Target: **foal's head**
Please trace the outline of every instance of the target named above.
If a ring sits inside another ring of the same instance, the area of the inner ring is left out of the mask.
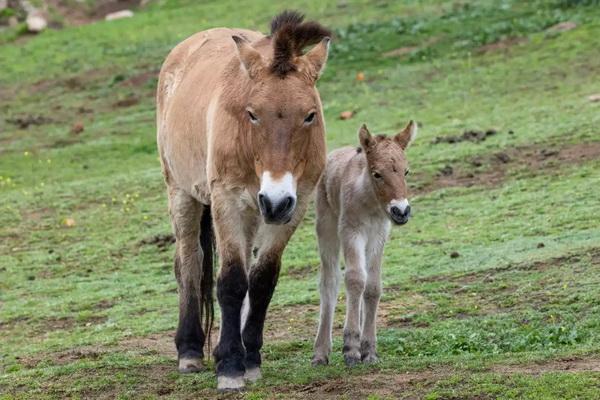
[[[323,167],[325,155],[324,142],[324,123],[319,95],[315,85],[326,63],[330,32],[315,22],[303,22],[302,15],[291,12],[284,12],[273,20],[271,37],[256,44],[257,49],[239,37],[235,37],[242,68],[249,77],[249,94],[240,118],[246,121],[249,132],[251,151],[254,157],[254,169],[261,183],[257,198],[261,213],[266,223],[284,224],[291,220],[296,206],[296,190],[298,182],[303,174],[318,177],[321,171],[312,171]],[[317,44],[304,55],[302,48],[312,44]],[[272,51],[272,59],[263,56],[266,50]]]
[[[365,125],[360,128],[359,135],[361,146],[366,155],[370,180],[374,189],[379,205],[387,214],[394,223],[401,225],[409,221],[410,209],[406,180],[409,170],[405,154],[405,150],[415,137],[417,132],[417,125],[411,120],[404,129],[393,137],[387,137],[383,135],[372,136]]]

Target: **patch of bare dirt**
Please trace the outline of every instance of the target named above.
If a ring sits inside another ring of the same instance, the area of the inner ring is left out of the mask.
[[[478,143],[486,140],[488,137],[496,135],[498,131],[494,129],[490,129],[486,130],[469,130],[465,131],[460,135],[456,135],[438,136],[433,139],[432,144],[445,143],[450,143],[452,144],[467,141]]]
[[[7,119],[6,121],[20,129],[26,129],[32,126],[37,126],[52,123],[53,121],[52,119],[41,115],[25,115],[21,116]]]
[[[132,96],[118,101],[113,104],[114,109],[115,108],[125,108],[133,106],[139,104],[140,100],[138,97]]]
[[[365,399],[371,396],[385,398],[402,398],[419,399],[437,382],[459,373],[465,376],[472,374],[468,371],[441,366],[435,368],[414,372],[391,373],[387,371],[371,371],[362,375],[353,374],[348,376],[339,378],[318,380],[305,385],[290,385],[274,388],[273,393],[284,394],[286,398],[298,398],[335,399],[340,398]],[[576,372],[600,372],[600,360],[596,359],[574,358],[564,358],[564,359],[544,361],[537,363],[518,365],[505,365],[501,364],[493,365],[483,371],[509,376],[516,374],[535,375],[557,372],[571,373]],[[459,397],[463,399],[484,399],[491,398],[481,394],[476,394],[468,397]]]
[[[157,247],[160,251],[164,251],[169,250],[170,246],[174,244],[176,240],[173,234],[158,234],[151,237],[143,239],[139,242],[139,246],[149,245],[153,245]]]
[[[514,46],[522,43],[527,42],[527,38],[519,37],[510,37],[512,38],[507,38],[496,42],[484,45],[476,49],[474,53],[480,54],[494,52],[502,51],[506,52],[509,49]]]
[[[521,365],[517,364],[511,365],[496,365],[491,367],[490,371],[501,374],[506,375],[520,374],[533,375],[555,372],[600,372],[600,359],[589,359],[577,357],[572,357],[570,358],[566,358],[530,364]]]
[[[150,81],[157,78],[160,70],[154,69],[146,71],[142,72],[122,81],[121,86],[138,88],[146,85]]]
[[[592,142],[569,145],[546,147],[539,145],[534,145],[511,148],[486,156],[476,156],[468,160],[469,169],[455,167],[449,164],[441,168],[433,181],[419,183],[418,175],[412,187],[414,193],[418,194],[427,193],[442,188],[457,187],[486,186],[490,187],[499,185],[503,182],[507,173],[511,169],[522,169],[535,174],[545,173],[557,165],[572,165],[600,158],[600,142]]]
[[[91,7],[75,2],[63,0],[46,0],[48,7],[61,16],[68,25],[78,26],[87,24],[101,20],[103,20],[106,15],[110,13],[127,9],[135,9],[139,7],[142,2],[141,0],[96,0]]]

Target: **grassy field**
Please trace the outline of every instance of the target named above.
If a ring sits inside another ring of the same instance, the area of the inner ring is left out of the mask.
[[[421,125],[420,135],[410,151],[413,220],[393,232],[384,257],[384,295],[379,317],[379,364],[346,369],[341,356],[342,300],[337,307],[332,365],[316,368],[309,366],[318,314],[318,262],[312,210],[285,252],[284,266],[267,321],[263,379],[245,392],[224,398],[253,398],[598,399],[600,395],[600,104],[588,98],[600,92],[600,2],[594,0],[366,1],[296,1],[295,7],[336,30],[328,68],[319,84],[327,122],[329,148],[356,143],[356,129],[364,121],[376,132],[393,133],[414,117]],[[177,321],[177,296],[165,192],[155,146],[154,93],[159,65],[173,45],[196,31],[215,26],[249,27],[266,31],[270,17],[281,9],[266,0],[254,1],[242,7],[236,1],[155,1],[132,19],[67,28],[15,40],[11,32],[0,35],[0,253],[0,398],[216,398],[212,359],[206,373],[178,375],[173,337]],[[491,131],[483,140],[463,140],[463,131]],[[348,110],[357,112],[351,120],[339,120],[339,113]]]

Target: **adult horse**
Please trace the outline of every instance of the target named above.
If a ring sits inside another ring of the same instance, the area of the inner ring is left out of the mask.
[[[157,94],[157,138],[163,174],[168,190],[169,210],[176,241],[174,268],[179,290],[179,322],[175,339],[180,372],[194,372],[202,369],[203,347],[212,323],[212,287],[213,231],[219,258],[219,272],[217,280],[217,297],[221,312],[220,339],[214,351],[219,390],[241,389],[244,385],[244,378],[253,380],[260,377],[261,351],[265,317],[277,280],[284,248],[303,216],[326,161],[325,130],[320,98],[315,85],[326,63],[330,32],[316,22],[304,22],[301,14],[285,11],[271,21],[271,34],[267,36],[250,30],[219,28],[197,33],[176,46],[167,57],[160,72]],[[303,49],[310,45],[316,45],[304,54]],[[248,306],[241,312],[245,297]]]

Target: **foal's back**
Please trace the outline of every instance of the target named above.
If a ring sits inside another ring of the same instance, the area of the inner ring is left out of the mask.
[[[361,157],[361,153],[354,147],[345,147],[335,150],[329,153],[325,170],[319,184],[317,194],[317,213],[332,212],[339,217],[344,201],[344,192],[352,191],[352,187],[356,182],[366,162],[365,158]]]

